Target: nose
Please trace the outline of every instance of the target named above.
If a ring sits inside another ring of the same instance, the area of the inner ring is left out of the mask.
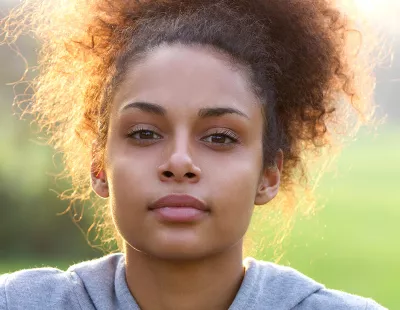
[[[158,173],[160,180],[166,182],[166,181],[185,182],[195,183],[199,181],[201,173],[200,168],[194,164],[193,159],[190,153],[188,144],[181,139],[174,147],[172,152],[168,155],[166,162],[161,165],[158,169]]]

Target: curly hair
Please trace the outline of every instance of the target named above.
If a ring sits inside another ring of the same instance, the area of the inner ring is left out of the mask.
[[[260,99],[265,115],[265,125],[263,142],[265,165],[271,165],[277,151],[281,149],[285,158],[281,184],[284,191],[289,192],[300,183],[306,184],[305,155],[331,145],[333,138],[339,133],[347,134],[372,117],[373,107],[372,96],[374,85],[373,68],[365,38],[337,3],[330,0],[121,0],[74,0],[55,2],[51,0],[26,0],[2,21],[3,41],[12,45],[20,34],[31,33],[40,41],[39,64],[40,74],[31,84],[35,92],[24,112],[32,113],[41,128],[49,134],[49,142],[64,155],[65,176],[72,179],[72,191],[62,196],[73,201],[85,201],[91,199],[90,172],[93,157],[101,168],[107,136],[110,103],[116,88],[124,77],[127,64],[144,56],[150,49],[165,43],[202,44],[231,56],[232,61],[244,65],[250,69],[253,89]]]

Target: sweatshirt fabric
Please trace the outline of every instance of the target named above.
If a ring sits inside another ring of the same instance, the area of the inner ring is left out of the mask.
[[[139,306],[130,292],[125,277],[125,262],[123,254],[111,254],[95,260],[83,262],[70,267],[66,272],[53,268],[40,268],[23,270],[0,276],[0,310],[17,310],[38,309],[42,310],[81,309],[89,310],[100,309],[109,310],[113,309],[140,310]],[[246,268],[245,276],[238,292],[229,310],[287,310],[291,309],[300,310],[312,310],[316,309],[331,310],[381,310],[386,309],[370,299],[335,290],[328,289],[308,277],[293,269],[268,262],[258,261],[252,258],[246,258],[243,263]]]

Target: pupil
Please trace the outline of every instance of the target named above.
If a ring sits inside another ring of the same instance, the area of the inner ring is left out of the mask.
[[[147,139],[145,138],[149,139],[147,138],[152,138],[152,132],[148,131],[142,131],[140,134],[140,138]]]
[[[212,139],[214,143],[223,143],[225,141],[225,137],[224,137],[220,135],[217,135],[212,138]]]

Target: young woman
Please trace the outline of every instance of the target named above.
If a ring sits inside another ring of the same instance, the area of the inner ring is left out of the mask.
[[[369,117],[373,79],[362,53],[358,53],[351,43],[360,42],[349,20],[331,0],[143,0],[73,0],[61,2],[32,0],[25,2],[1,23],[9,42],[26,30],[32,30],[41,42],[40,63],[41,73],[32,85],[36,91],[27,111],[35,115],[38,122],[50,135],[50,142],[64,153],[66,168],[74,186],[72,201],[89,199],[91,190],[103,199],[104,216],[110,215],[116,238],[120,240],[121,252],[73,266],[64,272],[56,269],[25,270],[0,276],[0,309],[191,309],[275,309],[384,309],[372,300],[329,289],[293,269],[249,258],[243,259],[243,240],[255,206],[266,208],[280,188],[289,192],[304,175],[304,155],[329,144],[336,125],[349,125],[346,110],[354,110],[360,119]]]

